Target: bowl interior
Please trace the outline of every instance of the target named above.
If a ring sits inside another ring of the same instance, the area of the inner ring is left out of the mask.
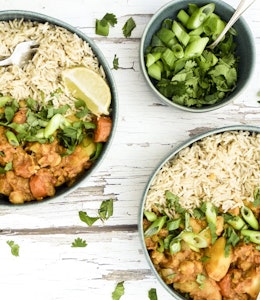
[[[223,106],[232,99],[238,96],[247,84],[252,74],[254,67],[254,61],[255,53],[254,42],[251,31],[243,17],[240,17],[238,21],[233,26],[239,34],[234,39],[237,45],[236,53],[239,58],[237,87],[230,95],[220,102],[213,105],[205,106],[198,108],[186,107],[173,102],[162,95],[155,87],[153,82],[147,73],[146,68],[144,55],[146,50],[150,43],[153,35],[159,30],[164,19],[169,18],[176,19],[177,14],[180,9],[187,9],[189,3],[193,1],[185,0],[176,0],[170,2],[156,12],[147,25],[142,36],[140,48],[140,63],[145,79],[152,90],[160,99],[169,105],[189,111],[198,112],[203,112],[212,110]],[[235,9],[231,6],[223,1],[213,0],[211,1],[201,0],[196,2],[197,6],[202,6],[210,2],[215,4],[215,13],[219,15],[223,20],[228,21],[231,17]]]
[[[143,218],[144,214],[145,203],[149,190],[161,168],[169,161],[173,159],[181,150],[192,145],[194,143],[204,138],[215,134],[222,133],[230,131],[247,131],[253,133],[260,133],[260,127],[245,125],[236,125],[232,126],[228,126],[211,130],[207,132],[198,135],[194,137],[189,139],[178,146],[165,157],[155,169],[151,175],[145,188],[139,210],[138,225],[139,235],[141,242],[144,254],[149,265],[157,279],[161,284],[171,295],[175,297],[174,299],[185,300],[186,298],[177,291],[176,291],[164,282],[158,273],[155,267],[152,262],[145,244],[144,237]]]
[[[76,189],[83,181],[90,177],[97,168],[101,163],[111,145],[115,132],[117,120],[117,114],[118,98],[115,81],[109,65],[100,49],[97,46],[91,39],[82,32],[76,28],[62,21],[49,16],[34,12],[18,10],[13,10],[9,11],[0,11],[0,21],[6,21],[10,20],[19,19],[35,21],[41,23],[47,22],[64,28],[71,32],[76,34],[85,41],[89,44],[93,52],[102,66],[106,75],[106,79],[110,87],[112,97],[111,106],[111,116],[113,121],[112,130],[108,141],[104,144],[102,152],[99,157],[95,163],[90,169],[85,171],[77,180],[73,186],[68,186],[64,185],[60,187],[56,188],[56,192],[55,196],[49,198],[45,198],[43,202],[49,199],[56,199],[62,197]],[[0,204],[13,205],[8,202],[5,196],[0,195]],[[24,204],[25,205],[30,205],[35,203],[39,203],[39,201],[31,201]]]

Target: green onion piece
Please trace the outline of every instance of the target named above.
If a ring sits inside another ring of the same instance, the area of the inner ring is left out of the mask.
[[[188,44],[185,50],[184,56],[187,58],[196,57],[200,56],[204,50],[209,40],[209,38],[207,37],[202,37],[202,38],[194,40],[194,41]]]
[[[197,5],[193,3],[189,3],[188,6],[188,14],[191,15],[198,9],[198,6]]]
[[[45,128],[44,133],[44,137],[47,138],[51,136],[60,126],[61,123],[63,119],[63,116],[60,114],[55,114],[48,123],[46,127]]]
[[[222,20],[221,20],[219,16],[213,13],[206,21],[203,25],[204,31],[207,36],[212,36],[213,40],[215,40],[223,30],[225,26],[225,22]]]
[[[179,59],[184,57],[184,51],[181,45],[180,44],[176,44],[172,47],[171,48],[172,52],[174,53],[175,57]]]
[[[241,208],[241,212],[242,216],[244,219],[253,229],[257,230],[259,229],[259,225],[257,220],[254,214],[251,209],[248,209],[250,208],[244,206],[244,207]]]
[[[157,215],[153,212],[149,211],[144,211],[144,214],[146,218],[148,221],[153,222],[157,219]]]
[[[231,219],[227,220],[227,223],[231,225],[234,229],[239,230],[241,230],[246,225],[244,221],[241,217],[237,216],[232,217]]]
[[[160,52],[155,52],[151,53],[148,53],[146,56],[146,65],[147,69],[149,67],[161,58],[161,54],[163,53]]]
[[[186,11],[182,9],[182,10],[179,11],[177,15],[177,17],[182,24],[183,25],[185,26],[187,23],[190,17]]]
[[[109,32],[109,24],[106,20],[102,19],[103,20],[96,20],[96,24],[95,33],[99,35],[106,36],[108,36]]]
[[[164,243],[162,239],[159,239],[158,244],[159,242],[159,248],[158,246],[157,251],[161,253],[164,252]]]
[[[157,33],[157,37],[159,37],[159,38],[164,44],[168,45],[170,42],[175,36],[175,35],[171,29],[163,28],[161,28]]]
[[[208,243],[206,239],[202,236],[198,234],[196,234],[192,232],[183,232],[181,236],[184,241],[188,244],[196,248],[204,248],[208,247]]]
[[[210,202],[206,202],[205,207],[206,205],[206,209],[205,213],[206,219],[211,233],[212,241],[211,239],[213,245],[217,238],[216,232],[217,218],[217,216],[216,209],[212,203]]]
[[[241,234],[246,237],[248,237],[250,241],[256,244],[260,244],[260,232],[258,231],[243,229],[245,230],[241,230]]]
[[[154,63],[147,68],[147,73],[148,71],[149,76],[159,81],[160,79],[161,81],[161,68],[159,64]]]
[[[156,234],[159,233],[159,232],[162,228],[166,221],[167,217],[168,216],[163,216],[158,218],[147,228],[147,229],[144,234],[145,237],[148,237]]]
[[[168,48],[164,51],[164,52],[161,57],[162,61],[172,69],[174,66],[174,61],[175,63],[176,58],[173,51]]]
[[[181,249],[181,244],[179,240],[174,239],[170,242],[169,247],[169,249],[171,254],[174,254],[180,251]]]
[[[99,157],[101,153],[103,148],[103,144],[100,142],[98,143],[96,143],[96,150],[94,155],[92,156],[91,156],[90,160],[93,161],[94,161]]]
[[[5,134],[8,141],[11,145],[17,147],[15,146],[19,146],[19,142],[16,136],[12,131],[8,130],[4,132],[6,133]]]
[[[200,8],[197,8],[192,14],[186,24],[186,27],[191,30],[198,28],[213,12],[215,8],[215,4],[214,3],[210,3]]]
[[[172,19],[168,18],[167,17],[164,21],[163,19],[162,26],[161,27],[169,29],[173,28],[172,27]]]
[[[185,30],[181,24],[176,21],[173,22],[172,30],[178,39],[180,43],[182,43],[185,47],[188,44],[190,37],[189,35]]]

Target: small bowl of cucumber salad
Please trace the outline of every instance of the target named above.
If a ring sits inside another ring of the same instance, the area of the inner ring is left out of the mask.
[[[254,40],[251,31],[244,18],[240,17],[215,48],[209,47],[217,38],[222,31],[236,9],[225,2],[217,0],[207,1],[174,0],[168,3],[156,12],[145,27],[140,44],[140,65],[146,81],[152,90],[163,103],[190,112],[206,112],[220,108],[232,101],[242,93],[245,89],[251,78],[254,70],[255,52]]]

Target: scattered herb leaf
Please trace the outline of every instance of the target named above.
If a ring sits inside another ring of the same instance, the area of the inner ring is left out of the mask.
[[[148,296],[150,300],[157,300],[158,299],[157,296],[157,292],[155,288],[151,288],[148,292]]]
[[[130,37],[133,30],[136,26],[136,24],[133,18],[131,16],[125,23],[122,29],[123,31],[123,33],[126,38]]]
[[[80,238],[76,238],[72,244],[71,247],[86,247],[87,245],[86,241]]]
[[[82,211],[79,211],[79,217],[81,221],[85,223],[89,226],[92,226],[98,219],[99,221],[99,217],[92,217],[88,216],[86,212]]]
[[[18,244],[15,244],[15,242],[11,240],[10,240],[6,242],[8,243],[7,244],[10,246],[12,255],[17,256],[19,256],[19,248],[20,248]]]
[[[119,59],[115,53],[113,61],[113,68],[116,70],[118,70],[119,66]]]
[[[101,202],[100,208],[98,212],[101,220],[106,220],[110,218],[113,214],[113,199],[108,199],[110,200],[105,200]]]
[[[119,300],[124,293],[125,289],[124,288],[124,281],[122,281],[118,283],[117,284],[114,291],[112,293],[112,299],[115,300]]]

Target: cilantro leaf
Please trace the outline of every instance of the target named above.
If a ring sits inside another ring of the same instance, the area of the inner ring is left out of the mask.
[[[124,281],[122,281],[118,283],[117,284],[114,291],[112,293],[112,299],[115,300],[119,300],[121,297],[122,295],[123,297],[125,289],[124,286]]]
[[[86,247],[87,245],[86,241],[80,238],[76,238],[72,244],[71,247]]]
[[[113,68],[116,70],[118,70],[119,66],[119,59],[115,53],[113,61]]]
[[[157,300],[158,299],[157,296],[157,292],[155,288],[151,288],[148,292],[148,296],[150,300]]]
[[[89,226],[92,226],[98,219],[99,221],[99,217],[92,217],[88,216],[88,214],[87,213],[83,211],[79,211],[79,217],[81,221],[85,223]]]
[[[18,244],[15,244],[15,242],[11,240],[10,240],[6,242],[8,243],[7,244],[10,246],[12,255],[17,256],[19,256],[19,250],[20,248]]]
[[[111,26],[115,26],[113,25],[117,24],[117,17],[112,13],[106,13],[104,17],[103,16],[102,20],[106,20]]]
[[[108,199],[110,200],[105,200],[101,202],[100,208],[98,212],[101,219],[102,220],[106,220],[112,216],[113,214],[113,199]]]
[[[133,18],[131,16],[125,23],[122,29],[123,31],[123,33],[126,38],[131,36],[131,34],[133,30],[136,26],[136,24]]]

